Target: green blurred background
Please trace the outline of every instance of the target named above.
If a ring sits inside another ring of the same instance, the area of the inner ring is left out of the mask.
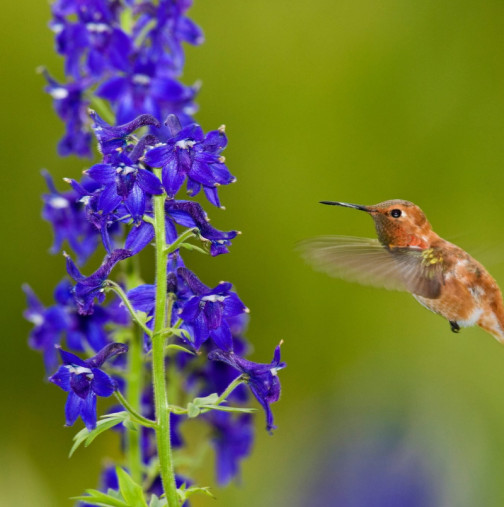
[[[225,158],[238,183],[220,191],[227,212],[208,208],[214,226],[242,230],[229,255],[212,258],[192,257],[192,266],[210,286],[222,279],[231,280],[252,312],[248,336],[255,346],[252,359],[268,362],[280,338],[288,368],[280,373],[284,393],[273,409],[278,429],[271,438],[264,430],[263,413],[257,415],[257,440],[252,456],[243,465],[241,483],[215,492],[219,501],[195,498],[193,506],[374,506],[379,502],[358,503],[352,489],[400,489],[414,475],[429,498],[422,506],[502,506],[504,500],[504,347],[476,327],[453,335],[447,322],[422,308],[409,295],[353,285],[313,272],[294,252],[296,241],[322,234],[374,235],[373,221],[360,213],[318,205],[322,199],[370,204],[393,198],[409,199],[422,207],[439,234],[467,249],[504,285],[504,142],[504,5],[501,1],[415,2],[384,0],[254,1],[198,0],[191,15],[205,30],[206,44],[187,50],[186,83],[203,80],[196,119],[207,131],[225,122],[230,141]],[[55,507],[72,505],[68,498],[96,485],[104,455],[116,456],[117,436],[103,436],[68,460],[67,455],[74,430],[63,429],[65,393],[45,383],[41,358],[25,344],[30,325],[21,319],[24,302],[20,284],[27,280],[47,305],[51,303],[53,287],[64,273],[63,257],[48,255],[52,231],[40,218],[41,194],[45,189],[39,170],[46,166],[56,177],[77,177],[87,161],[57,158],[55,147],[62,130],[35,68],[42,63],[60,76],[61,60],[54,55],[47,2],[30,0],[3,4],[2,119],[1,123],[3,212],[3,322],[0,505]],[[204,484],[213,484],[211,454],[197,479]],[[410,507],[412,502],[382,504]]]

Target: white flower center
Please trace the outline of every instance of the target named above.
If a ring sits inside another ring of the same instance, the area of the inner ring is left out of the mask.
[[[68,365],[66,366],[70,373],[76,374],[77,375],[82,374],[86,374],[87,378],[91,380],[95,377],[94,376],[90,368],[85,367],[81,366],[72,365]]]
[[[50,206],[56,209],[64,209],[68,207],[69,203],[67,199],[63,197],[59,196],[55,196],[51,198],[49,202]]]
[[[211,295],[207,295],[209,296],[204,296],[202,299],[202,301],[218,302],[224,302],[227,296]]]
[[[86,26],[87,30],[91,32],[102,33],[108,32],[112,30],[110,28],[107,24],[103,23],[87,23]]]
[[[37,313],[37,314],[30,315],[29,320],[31,322],[36,326],[39,326],[43,324],[44,323],[44,319],[42,314]]]
[[[187,139],[179,141],[178,142],[174,144],[179,148],[184,149],[192,148],[196,143],[195,141]]]
[[[151,79],[150,78],[148,75],[142,74],[135,74],[134,76],[133,74],[132,80],[134,84],[145,85],[149,84]]]
[[[62,87],[57,87],[59,88],[53,88],[50,92],[50,94],[54,99],[59,100],[65,99],[68,97],[69,93],[66,89]]]

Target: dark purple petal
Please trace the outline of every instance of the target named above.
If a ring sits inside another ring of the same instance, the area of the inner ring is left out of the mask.
[[[145,159],[145,163],[151,167],[160,168],[164,166],[170,162],[174,157],[171,147],[164,144],[147,151],[144,158]]]
[[[87,367],[87,366],[86,362],[77,356],[69,352],[64,350],[59,347],[57,347],[62,361],[64,365],[76,366]]]
[[[78,281],[84,280],[85,278],[81,273],[71,258],[67,255],[65,255],[66,259],[66,268],[69,275],[73,280]]]
[[[154,174],[149,171],[139,168],[137,178],[137,183],[141,189],[150,194],[157,195],[162,194],[162,186],[159,180]]]
[[[114,212],[121,202],[121,196],[119,196],[116,189],[116,185],[107,185],[104,189],[99,196],[97,208],[105,215]]]
[[[184,306],[182,312],[178,315],[181,319],[187,322],[191,322],[197,318],[201,310],[200,306],[201,298],[194,295]]]
[[[92,374],[91,369],[87,368],[79,367],[75,368],[69,367],[71,374],[70,383],[71,389],[76,395],[83,399],[87,397],[89,393],[92,379]],[[72,369],[75,369],[76,371],[85,370],[80,373],[72,372]]]
[[[97,368],[92,368],[92,370],[94,377],[91,384],[91,388],[97,396],[108,397],[112,395],[115,389],[115,385],[113,380],[104,372]]]
[[[221,207],[220,201],[218,195],[217,188],[213,187],[203,186],[203,188],[205,195],[210,203],[217,207]]]
[[[68,396],[65,407],[66,425],[68,426],[72,426],[81,413],[82,406],[84,405],[84,400],[77,396],[72,390]]]
[[[213,341],[217,347],[223,350],[227,351],[231,351],[233,347],[232,336],[229,327],[224,320],[219,328],[210,330],[210,336]]]
[[[131,290],[127,294],[129,299],[133,306],[136,311],[141,311],[148,314],[154,309],[155,297],[155,286],[146,284],[137,287]]]
[[[127,208],[133,219],[134,223],[140,223],[141,220],[145,211],[146,202],[144,193],[137,184],[133,185],[133,186],[129,195],[124,202],[125,207]]]
[[[182,185],[186,176],[184,171],[179,169],[178,160],[173,156],[162,169],[162,179],[163,185],[169,198],[174,197],[177,193]]]
[[[206,294],[210,292],[210,288],[204,284],[197,278],[195,274],[188,269],[184,267],[177,268],[177,274],[183,278],[191,290],[197,295],[202,295]]]
[[[96,396],[93,391],[90,391],[87,397],[83,402],[81,406],[81,417],[88,431],[90,431],[96,428],[97,417],[96,408]]]
[[[125,248],[132,251],[133,256],[139,252],[146,246],[153,241],[154,237],[154,229],[152,224],[145,222],[141,222],[140,225],[132,227],[126,239],[125,244]]]
[[[102,184],[109,184],[114,183],[116,175],[116,171],[111,165],[107,164],[96,164],[86,171],[87,175]]]
[[[221,324],[222,318],[222,302],[215,302],[208,300],[210,301],[205,301],[204,306],[204,314],[207,321],[208,326],[210,329],[214,329],[218,328]]]
[[[68,392],[71,390],[70,381],[71,374],[67,366],[64,365],[59,367],[55,374],[49,377],[49,381],[53,383],[65,391]]]
[[[234,317],[238,315],[247,311],[247,308],[236,294],[236,293],[231,292],[226,298],[224,302],[224,310],[223,314],[224,318]]]

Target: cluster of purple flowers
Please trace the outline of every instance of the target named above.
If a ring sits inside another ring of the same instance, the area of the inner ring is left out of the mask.
[[[214,256],[225,254],[239,231],[221,231],[211,226],[204,208],[195,201],[177,198],[184,183],[190,198],[202,191],[211,204],[221,208],[218,188],[236,181],[226,166],[222,153],[228,143],[224,127],[207,133],[191,119],[197,87],[186,87],[178,81],[184,62],[182,43],[199,44],[203,39],[201,31],[185,14],[192,1],[188,0],[131,1],[101,0],[57,0],[51,5],[58,52],[65,57],[66,84],[57,83],[46,71],[47,89],[54,100],[55,109],[65,123],[66,132],[58,147],[61,154],[90,155],[93,130],[103,160],[91,166],[80,180],[67,179],[68,191],[59,192],[48,174],[44,173],[49,191],[44,197],[43,217],[54,227],[53,253],[60,252],[65,241],[72,253],[65,253],[68,278],[59,283],[54,293],[55,304],[46,308],[27,285],[25,289],[29,304],[25,316],[34,324],[29,344],[42,353],[49,380],[69,393],[65,410],[67,425],[72,425],[80,415],[89,432],[97,427],[96,398],[126,393],[128,344],[134,331],[125,332],[143,317],[143,353],[149,358],[156,305],[156,285],[133,285],[128,277],[138,253],[156,240],[153,197],[164,196],[164,230],[168,251],[166,295],[172,303],[169,328],[175,330],[170,341],[179,343],[177,351],[166,356],[169,374],[167,381],[182,386],[179,403],[222,393],[238,379],[243,382],[225,396],[227,402],[245,403],[250,395],[244,383],[265,410],[267,431],[274,429],[270,404],[278,400],[281,391],[277,371],[285,366],[277,346],[271,364],[254,363],[243,358],[248,348],[244,334],[248,320],[248,309],[227,281],[212,288],[202,282],[185,264],[181,254],[184,247],[202,249]],[[253,439],[252,417],[247,413],[206,409],[200,415],[211,426],[218,482],[225,485],[238,474],[240,461],[250,453]],[[153,429],[142,427],[141,450],[145,468],[158,459]],[[107,102],[116,120],[114,126],[87,108],[95,96]],[[155,421],[152,384],[146,383],[142,397],[141,416]],[[79,269],[102,244],[105,252],[103,262],[93,273],[85,275]],[[188,416],[170,413],[172,447],[184,447],[178,429]],[[159,475],[151,478],[149,493],[163,494]],[[105,483],[118,482],[113,472],[107,469]],[[184,241],[191,237],[201,242],[202,248]],[[63,364],[58,367],[58,352]]]

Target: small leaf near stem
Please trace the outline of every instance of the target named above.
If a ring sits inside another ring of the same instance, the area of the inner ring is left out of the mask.
[[[143,426],[151,428],[156,428],[157,426],[156,422],[144,417],[135,410],[124,397],[120,391],[116,390],[114,393],[116,397],[121,404],[128,412],[132,418],[133,421]]]
[[[185,231],[172,243],[166,247],[165,252],[169,254],[180,248],[180,246],[186,242],[189,239],[197,235],[199,230],[196,228],[190,228]]]
[[[128,310],[132,318],[142,329],[148,336],[152,336],[152,332],[140,318],[134,309],[126,294],[120,285],[111,280],[107,280],[105,287],[108,288],[118,295]]]

